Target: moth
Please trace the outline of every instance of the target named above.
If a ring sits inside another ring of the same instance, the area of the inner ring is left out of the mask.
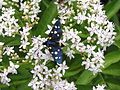
[[[55,59],[53,60],[59,64],[63,63],[62,62],[62,60],[63,52],[61,48],[64,47],[62,46],[64,45],[59,42],[61,37],[62,37],[62,33],[60,20],[57,20],[49,34],[48,37],[47,41],[43,43],[45,46],[46,44],[46,46],[51,54],[53,55],[51,56]]]

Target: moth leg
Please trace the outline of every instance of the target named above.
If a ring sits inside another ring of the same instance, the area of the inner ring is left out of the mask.
[[[49,40],[53,38],[49,37],[48,37]]]
[[[49,50],[53,48],[52,47],[48,47]]]
[[[59,46],[62,47],[66,46],[62,44],[64,43],[59,42]]]

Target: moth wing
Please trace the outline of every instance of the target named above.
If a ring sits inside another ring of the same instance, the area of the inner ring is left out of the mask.
[[[49,35],[48,36],[50,41],[59,41],[62,35],[61,24],[60,25],[60,20],[56,21],[56,22],[53,27],[52,30],[51,30]]]
[[[56,62],[60,64],[62,63],[62,58],[63,54],[62,50],[60,46],[54,46],[56,47],[52,47],[51,50],[49,50],[53,57],[55,62]]]

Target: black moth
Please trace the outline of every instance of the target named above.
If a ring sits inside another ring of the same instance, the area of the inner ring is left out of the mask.
[[[53,27],[52,30],[51,29],[49,36],[48,34],[48,38],[47,41],[43,44],[45,45],[49,48],[48,49],[52,55],[54,59],[54,61],[58,63],[59,64],[63,63],[62,62],[62,57],[63,53],[61,48],[62,44],[59,42],[62,35],[61,24],[60,25],[60,20],[56,21],[56,22]]]

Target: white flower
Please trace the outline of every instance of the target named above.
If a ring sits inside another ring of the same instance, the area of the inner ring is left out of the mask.
[[[0,10],[2,7],[2,5],[6,5],[7,3],[3,1],[5,0],[0,0]]]
[[[35,90],[39,90],[40,86],[38,80],[37,76],[36,78],[35,78],[27,85],[30,86]]]
[[[76,53],[72,50],[69,49],[71,48],[67,48],[67,50],[66,54],[70,59],[74,58],[74,55],[72,54]]]
[[[26,40],[22,40],[24,41],[21,41],[21,44],[19,48],[23,47],[21,48],[26,49],[26,46],[30,44],[31,43]]]
[[[85,16],[86,12],[81,12],[83,13],[78,13],[77,16],[76,16],[73,18],[77,20],[77,24],[81,24],[85,19],[86,21],[86,14]]]
[[[28,40],[27,36],[30,34],[29,31],[30,29],[31,31],[32,27],[26,26],[27,27],[23,27],[23,31],[20,31],[21,36],[21,40],[26,39],[24,40]]]
[[[52,73],[51,75],[52,70],[50,69],[49,71],[48,69],[43,72],[43,73],[45,76],[45,78],[48,78],[49,76],[52,77]]]
[[[105,90],[106,85],[99,85],[94,87],[93,86],[93,90]]]
[[[57,82],[56,82],[54,86],[53,84],[54,90],[76,90],[77,89],[72,81],[72,83],[69,83],[65,80]]]
[[[0,62],[2,62],[2,59],[0,57]]]
[[[11,80],[11,79],[7,77],[8,73],[8,70],[6,69],[4,69],[3,73],[0,73],[0,78],[1,76],[0,81],[1,83],[9,85],[9,83]]]
[[[18,31],[20,28],[18,24],[18,19],[15,19],[14,15],[15,13],[15,9],[11,8],[13,7],[7,8],[3,7],[2,10],[2,15],[0,17],[0,22],[1,20],[0,25],[0,35],[5,36],[10,36],[15,37],[15,35]]]
[[[96,46],[92,46],[88,45],[86,47],[86,51],[84,51],[88,53],[88,57],[92,56],[90,55],[93,54],[95,49],[96,49]]]
[[[38,19],[39,21],[39,17],[37,17],[37,15],[40,11],[41,12],[39,5],[39,2],[41,2],[41,0],[34,0],[30,1],[25,1],[23,4],[21,1],[21,5],[20,10],[23,11],[24,16],[22,18],[26,20],[27,19],[29,19],[33,24],[34,25],[35,24]],[[34,22],[35,22],[35,23],[34,24]]]
[[[65,60],[62,64],[58,64],[59,66],[57,70],[60,71],[62,71],[63,76],[65,74],[65,70],[66,70],[70,67],[67,66]]]
[[[48,50],[49,49],[45,49],[45,54],[42,55],[41,59],[44,59],[46,63],[48,60],[52,60],[53,61],[54,60],[52,56]]]
[[[10,61],[9,64],[10,62],[10,66],[8,68],[8,72],[13,74],[17,74],[17,70],[15,69],[19,68],[19,65],[14,65],[14,63]]]
[[[86,59],[86,60],[82,62],[82,65],[85,65],[85,69],[87,69],[94,65],[94,62],[91,62],[89,58]]]
[[[14,2],[19,2],[19,0],[11,0]]]
[[[48,30],[44,33],[49,34],[53,27],[49,25],[47,25],[48,29]]]
[[[55,78],[56,79],[60,79],[63,75],[59,72],[62,70],[58,69],[56,70],[54,69],[52,70],[54,71],[53,75]]]
[[[40,80],[41,79],[43,78],[41,73],[42,73],[44,69],[42,69],[46,66],[42,65],[37,65],[33,68],[35,69],[30,72],[33,73],[33,77],[34,79],[37,75],[38,76]]]
[[[42,80],[41,78],[40,85],[41,89],[42,88],[48,85],[49,87],[50,83],[48,79],[49,78],[43,78]]]
[[[0,42],[0,47],[4,45],[4,43],[2,42]]]
[[[4,54],[3,52],[4,56],[6,53],[8,56],[12,53],[14,53],[14,49],[13,51],[14,47],[4,47]]]

